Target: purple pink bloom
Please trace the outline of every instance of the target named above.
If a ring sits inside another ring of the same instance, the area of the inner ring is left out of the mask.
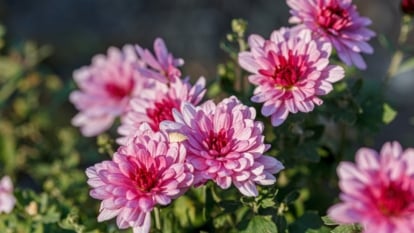
[[[313,31],[316,37],[320,37],[329,41],[335,48],[340,59],[349,66],[354,65],[360,69],[365,69],[366,65],[360,53],[373,53],[373,48],[367,42],[376,34],[367,28],[371,23],[371,20],[365,17],[360,16],[354,4],[352,4],[352,0],[287,0],[287,3],[290,7],[292,16],[290,19],[290,23],[300,24],[302,28],[307,28]]]
[[[184,102],[188,102],[194,105],[197,105],[203,97],[205,93],[205,78],[200,78],[193,87],[188,80],[175,79],[167,85],[168,84],[157,82],[153,89],[144,90],[143,96],[132,99],[131,106],[126,115],[122,119],[122,124],[118,129],[119,133],[125,137],[118,139],[119,144],[124,144],[127,137],[132,136],[137,132],[140,125],[145,122],[149,124],[153,131],[158,131],[160,122],[167,120],[173,120],[172,110],[175,109],[180,110],[181,104]]]
[[[161,123],[161,128],[184,135],[187,139],[182,142],[186,147],[188,152],[187,157],[188,162],[192,164],[194,168],[194,181],[196,186],[204,184],[206,181],[211,180],[218,184],[222,189],[227,189],[233,184],[243,194],[247,196],[258,196],[256,184],[265,185],[270,185],[275,183],[276,179],[273,174],[278,173],[284,167],[277,159],[263,154],[268,150],[270,146],[264,143],[263,128],[263,123],[254,120],[256,115],[254,108],[243,105],[237,98],[233,96],[224,100],[216,105],[212,101],[208,101],[201,105],[196,107],[188,103],[183,104],[180,111],[174,110],[174,121],[165,121]]]
[[[16,201],[14,196],[13,193],[13,185],[11,180],[9,176],[4,176],[0,181],[0,214],[4,212],[5,213],[10,213],[13,209]]]
[[[340,195],[341,202],[331,207],[328,211],[328,215],[334,220],[340,223],[348,224],[353,223],[360,223],[363,227],[365,233],[409,233],[414,232],[414,149],[410,148],[403,151],[401,145],[397,142],[383,144],[384,145],[379,153],[369,148],[362,148],[356,154],[356,163],[346,162],[341,162],[337,170],[340,181],[339,186],[342,192]]]
[[[91,66],[86,66],[74,71],[74,79],[80,90],[73,91],[70,96],[70,100],[80,112],[72,119],[72,124],[81,128],[81,131],[84,136],[96,136],[111,127],[115,119],[124,114],[128,106],[131,97],[138,95],[141,91],[149,82],[142,78],[138,70],[142,65],[137,56],[135,49],[130,45],[125,45],[122,50],[112,47],[108,49],[107,56],[103,55],[97,55],[93,57]]]
[[[193,183],[193,167],[185,162],[186,156],[186,149],[182,144],[174,142],[170,142],[166,133],[162,132],[153,132],[148,125],[147,127],[141,127],[146,130],[142,131],[138,136],[129,140],[126,146],[121,146],[114,155],[112,160],[99,163],[87,169],[88,183],[92,188],[90,195],[96,199],[102,200],[98,221],[101,222],[116,217],[117,226],[121,229],[132,227],[135,233],[148,233],[151,227],[151,212],[156,205],[168,205],[171,201],[184,193]]]
[[[239,63],[241,67],[254,74],[249,76],[249,81],[253,84],[257,86],[254,91],[254,95],[251,99],[253,102],[264,103],[261,112],[264,116],[270,116],[272,125],[277,126],[281,125],[286,119],[289,113],[305,112],[309,112],[313,110],[315,105],[320,105],[323,101],[317,96],[326,95],[333,89],[332,83],[336,82],[344,77],[344,70],[339,66],[329,64],[329,57],[331,53],[331,44],[328,42],[312,38],[310,30],[294,28],[283,28],[272,33],[268,41],[258,35],[250,35],[248,42],[251,50],[239,53]]]
[[[166,46],[163,40],[158,37],[154,42],[154,47],[155,57],[148,49],[144,49],[137,45],[136,44],[136,48],[141,60],[147,65],[140,69],[142,75],[149,78],[153,78],[161,82],[167,83],[173,80],[181,77],[181,71],[176,67],[182,66],[184,63],[183,59],[179,58],[174,58],[172,54],[168,51]]]

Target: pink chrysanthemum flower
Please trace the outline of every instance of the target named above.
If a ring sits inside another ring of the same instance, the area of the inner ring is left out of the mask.
[[[376,34],[366,27],[371,24],[371,20],[365,17],[361,17],[357,11],[356,6],[352,4],[352,0],[287,0],[287,4],[291,7],[291,14],[290,23],[302,24],[302,27],[310,29],[315,33],[317,37],[321,37],[331,42],[335,48],[341,60],[349,66],[353,64],[360,69],[365,69],[366,65],[360,53],[373,53],[373,48],[367,42]]]
[[[193,184],[193,167],[185,162],[186,156],[186,149],[181,143],[169,142],[168,136],[162,132],[158,132],[154,133],[148,126],[140,135],[128,141],[127,146],[121,146],[115,154],[111,161],[104,161],[88,168],[86,171],[88,178],[88,184],[93,188],[90,193],[91,197],[102,200],[98,221],[101,222],[116,217],[118,227],[121,229],[132,227],[135,233],[144,233],[149,232],[151,225],[151,211],[157,205],[168,205],[171,201],[184,193]]]
[[[249,76],[249,81],[253,84],[257,86],[254,91],[253,102],[264,103],[261,112],[264,116],[271,116],[271,122],[273,126],[279,126],[285,121],[289,113],[305,112],[309,112],[313,110],[315,104],[320,105],[323,101],[317,96],[326,95],[333,89],[332,83],[344,78],[344,70],[339,66],[333,65],[329,65],[329,57],[331,53],[331,45],[327,42],[311,38],[311,31],[305,30],[283,28],[271,34],[270,40],[266,40],[258,35],[251,35],[248,40],[251,50],[239,53],[239,63],[241,67],[254,74]]]
[[[11,180],[9,176],[4,176],[0,181],[0,214],[4,212],[5,213],[10,213],[13,209],[16,201],[14,196],[13,193],[13,185]]]
[[[154,47],[155,57],[148,49],[144,49],[137,45],[136,44],[136,49],[141,59],[147,66],[140,69],[142,75],[149,78],[153,78],[161,82],[166,83],[178,78],[181,76],[181,71],[176,67],[182,66],[184,63],[183,59],[179,58],[174,58],[172,54],[168,52],[167,48],[164,42],[161,38],[157,38],[154,42]]]
[[[187,140],[183,141],[188,151],[187,159],[194,167],[195,186],[203,184],[208,180],[212,180],[218,184],[221,188],[226,189],[230,187],[232,183],[243,194],[247,196],[257,196],[258,192],[255,184],[266,185],[270,185],[275,183],[276,179],[273,174],[277,173],[284,168],[279,161],[272,157],[263,154],[269,149],[269,145],[264,144],[263,125],[261,122],[254,121],[256,114],[254,108],[248,107],[240,103],[238,99],[234,96],[223,100],[217,106],[211,101],[206,101],[203,105],[196,107],[187,103],[183,104],[181,111],[174,111],[174,121],[165,121],[161,123],[161,126],[170,132],[178,133],[185,136]]]
[[[173,109],[179,110],[182,103],[187,102],[196,105],[201,101],[205,93],[205,80],[202,76],[192,87],[188,80],[177,79],[173,81],[168,85],[163,83],[157,83],[154,88],[144,91],[141,97],[132,99],[130,104],[131,106],[126,115],[122,119],[122,125],[118,128],[118,132],[125,137],[117,139],[119,144],[124,144],[128,137],[133,136],[139,131],[137,130],[141,124],[145,122],[149,124],[154,131],[158,131],[160,122],[167,120],[173,120]]]
[[[349,162],[341,162],[337,170],[340,181],[339,185],[342,191],[340,198],[342,202],[331,207],[328,211],[329,216],[336,221],[340,223],[360,223],[363,227],[365,233],[410,233],[414,232],[414,149],[412,148],[403,151],[400,144],[396,142],[385,144],[379,154],[375,151],[371,149],[365,148],[360,149],[356,155],[356,164]]]
[[[102,55],[98,55],[93,58],[91,66],[83,67],[74,72],[74,78],[80,89],[72,92],[70,96],[70,100],[80,112],[72,119],[72,124],[76,126],[81,127],[81,131],[84,136],[95,136],[111,127],[115,118],[122,115],[128,107],[128,103],[131,97],[138,95],[148,82],[140,76],[138,69],[142,65],[137,57],[135,49],[130,45],[125,45],[122,51],[113,47],[109,48],[107,56]]]

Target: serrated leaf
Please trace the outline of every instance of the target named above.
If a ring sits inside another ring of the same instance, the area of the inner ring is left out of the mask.
[[[240,231],[242,233],[277,233],[277,229],[275,223],[272,221],[270,216],[254,216],[248,223],[247,228]]]
[[[383,105],[383,114],[382,119],[383,123],[388,124],[394,120],[394,119],[397,115],[397,111],[394,110],[389,104],[385,103]]]

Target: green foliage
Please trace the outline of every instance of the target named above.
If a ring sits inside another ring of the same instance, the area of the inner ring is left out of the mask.
[[[243,233],[249,233],[253,232],[260,233],[273,233],[278,232],[275,224],[270,217],[271,216],[253,216],[249,221],[246,228],[241,230],[240,232]]]

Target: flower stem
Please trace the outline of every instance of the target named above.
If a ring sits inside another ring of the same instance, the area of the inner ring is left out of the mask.
[[[403,60],[404,52],[402,48],[401,47],[407,40],[409,32],[411,31],[413,27],[413,23],[411,18],[407,17],[403,17],[403,23],[402,23],[398,40],[397,49],[392,57],[388,71],[388,74],[385,81],[386,83],[390,80],[389,79],[396,75],[401,64]]]
[[[161,230],[160,212],[159,208],[157,207],[154,208],[155,222],[155,226],[157,230]]]

